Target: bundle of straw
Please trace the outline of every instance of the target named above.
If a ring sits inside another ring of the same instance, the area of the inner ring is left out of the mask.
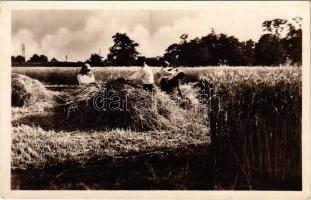
[[[70,95],[65,96],[62,100],[61,106],[66,113],[68,120],[72,123],[77,123],[98,128],[119,128],[130,129],[140,131],[174,128],[183,121],[183,116],[180,111],[180,109],[173,100],[169,98],[169,96],[159,91],[154,93],[148,92],[130,82],[120,79],[114,79],[106,82],[100,83],[85,87],[81,87]]]
[[[12,73],[11,78],[11,90],[12,88],[11,102],[12,106],[18,107],[33,106],[40,104],[38,103],[50,102],[50,101],[52,97],[53,96],[51,92],[46,89],[39,81],[28,77],[24,75]]]

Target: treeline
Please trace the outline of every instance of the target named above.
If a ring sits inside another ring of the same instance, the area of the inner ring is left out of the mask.
[[[180,37],[180,42],[169,45],[163,56],[147,58],[147,63],[151,66],[161,66],[164,60],[169,61],[174,66],[217,66],[221,65],[238,66],[256,66],[260,65],[265,66],[294,65],[302,65],[302,40],[301,17],[297,17],[290,20],[282,19],[278,19],[268,20],[262,23],[262,28],[264,33],[256,43],[252,40],[242,41],[233,36],[229,36],[221,33],[217,34],[213,28],[211,32],[205,36],[188,40],[188,34],[182,34]],[[130,66],[137,65],[137,57],[143,55],[137,51],[139,44],[131,39],[126,33],[117,33],[112,37],[114,44],[109,50],[109,54],[105,58],[97,54],[92,54],[88,60],[84,61],[94,66]],[[24,57],[20,55],[16,57],[12,56],[12,66],[31,65],[37,65],[39,62],[41,66],[69,66],[67,62],[59,62],[54,58],[49,61],[45,55],[39,55],[35,54],[26,62]],[[83,62],[77,62],[78,65]]]
[[[29,62],[12,62],[12,66],[15,67],[81,67],[83,63],[84,62],[65,62],[61,61],[55,62],[31,62],[27,61]]]
[[[43,66],[50,67],[54,66],[63,67],[77,67],[81,66],[83,62],[79,61],[80,62],[72,62],[58,61],[57,59],[53,58],[49,61],[47,56],[43,55],[34,54],[27,62],[23,56],[19,55],[15,57],[16,56],[11,56],[11,58],[12,66],[21,67],[30,67]]]
[[[266,33],[262,35],[257,43],[252,40],[241,42],[233,36],[228,36],[225,34],[216,34],[213,29],[209,35],[187,41],[188,34],[184,34],[180,37],[181,42],[170,45],[166,50],[164,58],[175,65],[195,66],[216,65],[244,66],[246,65],[250,66],[255,65],[276,66],[284,64],[301,65],[302,61],[302,41],[301,18],[297,17],[290,21],[282,19],[277,19],[266,21],[262,24],[263,29]]]

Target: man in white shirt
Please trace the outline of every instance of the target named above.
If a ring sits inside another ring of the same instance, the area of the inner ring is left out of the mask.
[[[183,80],[185,76],[186,75],[182,72],[178,73],[178,69],[175,67],[169,68],[170,64],[168,61],[164,61],[161,69],[157,74],[157,85],[162,89],[160,90],[164,91],[169,94],[173,93],[176,88],[181,98],[183,98],[183,96],[179,87],[180,85],[181,80]]]
[[[89,64],[85,63],[82,67],[78,75],[77,74],[77,79],[80,86],[85,85],[92,84],[90,83],[95,83],[95,78],[93,73],[91,73],[91,66]]]
[[[134,74],[127,78],[127,80],[135,80],[137,83],[142,84],[144,90],[145,89],[147,91],[152,91],[154,88],[154,75],[152,69],[147,65],[145,61],[145,57],[139,57],[137,61],[140,63],[141,67],[138,72],[134,73]]]
[[[162,68],[157,72],[155,76],[156,76],[156,85],[158,85],[159,86],[162,79],[164,78],[168,79],[172,79],[173,77],[177,75],[178,71],[178,69],[173,67],[174,68],[170,68],[170,63],[168,61],[164,61],[162,65]]]

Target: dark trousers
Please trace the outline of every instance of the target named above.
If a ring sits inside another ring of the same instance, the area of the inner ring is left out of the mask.
[[[143,84],[143,89],[150,92],[154,89],[154,84]]]

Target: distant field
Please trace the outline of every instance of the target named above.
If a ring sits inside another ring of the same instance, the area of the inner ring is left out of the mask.
[[[211,66],[207,67],[181,67],[177,70],[184,72],[186,75],[186,82],[193,82],[198,81],[200,77],[213,76],[219,77],[222,73],[226,73],[231,71],[240,75],[238,76],[247,76],[250,74],[254,74],[258,73],[258,77],[263,77],[269,74],[273,74],[274,72],[279,73],[283,71],[294,70],[290,67],[242,67],[244,66],[236,67],[228,67]],[[76,76],[81,68],[75,67],[13,67],[12,70],[13,73],[18,73],[23,74],[36,79],[42,82],[55,85],[73,85],[77,84]],[[140,67],[92,67],[96,80],[102,80],[104,81],[112,78],[121,77],[125,77],[131,74],[136,71]],[[161,68],[158,67],[151,68],[156,72]]]
[[[78,67],[68,67],[64,68],[58,67],[13,67],[12,70],[13,73],[20,73],[39,80],[42,82],[50,84],[68,85],[72,85],[77,84],[76,76],[79,72],[80,68]],[[100,80],[104,81],[113,78],[122,77],[126,77],[133,73],[139,69],[139,67],[132,66],[134,67],[93,67],[92,69],[95,76],[96,80]],[[199,73],[192,73],[193,69],[189,70],[191,68],[181,68],[178,70],[187,72],[187,80],[192,81],[198,80]],[[160,70],[159,66],[151,68],[156,72]]]

